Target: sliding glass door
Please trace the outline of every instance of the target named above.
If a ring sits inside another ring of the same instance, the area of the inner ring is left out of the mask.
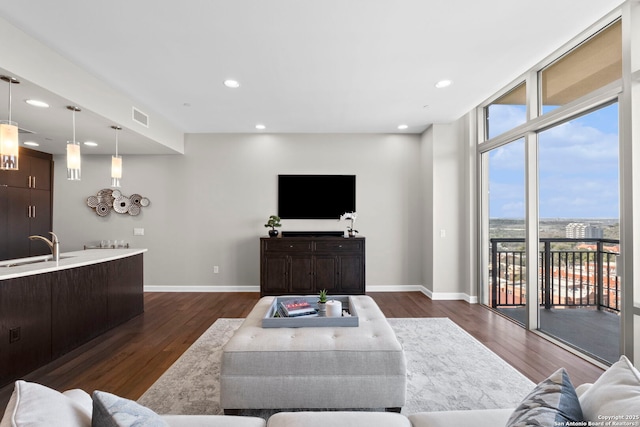
[[[618,103],[613,103],[538,133],[538,154],[540,265],[538,282],[540,286],[539,330],[576,348],[592,357],[612,363],[619,359],[621,291],[616,265],[617,256],[620,252]]]

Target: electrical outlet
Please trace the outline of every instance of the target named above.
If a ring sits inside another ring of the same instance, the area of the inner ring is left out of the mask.
[[[219,272],[219,266],[214,266],[213,269],[214,274],[218,274]]]
[[[144,228],[134,228],[133,230],[133,234],[136,236],[143,236],[144,234]]]

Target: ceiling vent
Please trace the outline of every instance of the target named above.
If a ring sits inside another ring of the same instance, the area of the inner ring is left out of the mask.
[[[149,116],[141,111],[134,107],[132,107],[132,119],[139,124],[147,128],[149,127]]]

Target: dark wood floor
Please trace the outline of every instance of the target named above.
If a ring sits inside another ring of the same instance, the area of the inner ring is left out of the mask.
[[[187,348],[218,318],[241,318],[246,316],[259,298],[258,293],[145,293],[145,313],[95,339],[52,363],[26,376],[25,380],[37,382],[61,391],[73,388],[80,388],[86,391],[103,390],[131,399],[138,399]],[[456,301],[433,301],[419,292],[394,292],[390,293],[370,293],[387,317],[448,317],[536,383],[543,379],[560,367],[567,368],[573,383],[592,382],[602,373],[601,369],[532,333],[525,330],[511,321],[479,305]],[[3,413],[12,391],[13,384],[0,389],[0,408]]]

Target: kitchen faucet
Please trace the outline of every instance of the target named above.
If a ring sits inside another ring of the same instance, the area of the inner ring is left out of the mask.
[[[46,238],[38,235],[29,236],[29,240],[41,240],[45,242],[50,248],[52,253],[52,260],[58,262],[60,257],[59,248],[59,241],[57,236],[54,232],[49,232],[52,236],[52,241]]]

